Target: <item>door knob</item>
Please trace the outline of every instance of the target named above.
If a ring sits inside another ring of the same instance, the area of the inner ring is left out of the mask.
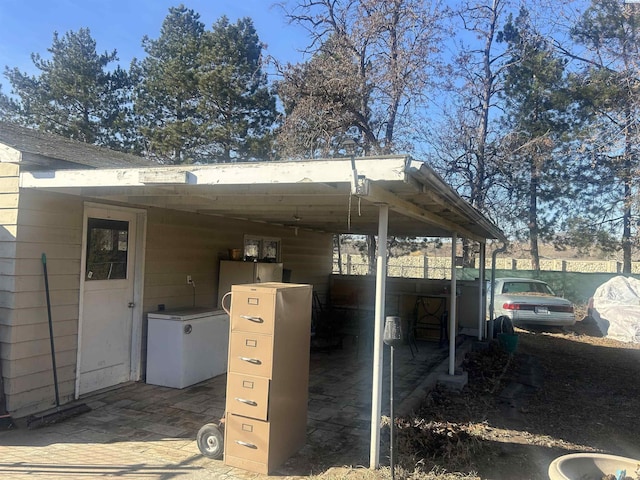
[[[128,304],[128,308],[133,308],[135,307],[135,303],[133,302],[129,302]]]

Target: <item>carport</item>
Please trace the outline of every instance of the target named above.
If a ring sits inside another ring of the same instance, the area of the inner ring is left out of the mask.
[[[86,170],[24,171],[20,174],[20,188],[42,190],[80,196],[98,201],[138,207],[150,206],[233,219],[264,223],[289,228],[295,234],[302,230],[340,234],[378,235],[378,244],[375,295],[375,318],[370,456],[370,468],[377,468],[379,464],[383,350],[382,331],[385,319],[385,303],[387,242],[388,236],[418,237],[447,237],[456,245],[458,236],[480,242],[480,286],[484,279],[485,247],[487,239],[505,240],[503,233],[487,219],[468,204],[426,164],[406,156],[388,156],[301,161],[115,168]],[[484,300],[481,287],[478,301],[478,330],[481,338],[484,330]],[[454,375],[455,336],[451,334],[449,342],[449,375]],[[456,302],[452,300],[449,315],[450,326],[456,326]],[[450,293],[456,295],[456,269],[452,268]],[[452,248],[452,265],[455,265],[455,248]]]

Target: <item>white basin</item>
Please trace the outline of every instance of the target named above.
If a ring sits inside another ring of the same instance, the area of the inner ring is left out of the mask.
[[[603,475],[615,475],[618,470],[626,470],[626,475],[633,478],[640,473],[640,460],[613,455],[593,453],[577,453],[562,456],[555,459],[549,466],[548,473],[550,480],[601,480]]]

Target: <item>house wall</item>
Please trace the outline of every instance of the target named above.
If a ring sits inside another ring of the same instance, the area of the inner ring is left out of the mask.
[[[313,284],[315,289],[323,293],[327,290],[332,266],[332,235],[298,230],[297,236],[293,229],[218,217],[153,208],[148,210],[146,238],[144,313],[156,311],[161,303],[167,309],[194,305],[193,288],[186,283],[186,276],[190,274],[195,284],[195,305],[217,307],[219,262],[228,258],[228,249],[243,247],[244,235],[275,237],[281,238],[281,252],[283,268],[291,270],[291,282]],[[146,354],[146,321],[143,321],[143,350],[142,359],[144,372]]]
[[[46,409],[54,404],[54,395],[43,270],[41,255],[46,253],[54,330],[61,404],[73,399],[75,385],[83,213],[86,198],[29,190],[18,191],[18,168],[12,165],[0,164],[0,277],[0,355],[8,409],[15,418]],[[291,282],[312,283],[315,288],[325,291],[331,271],[332,235],[300,231],[296,234],[292,229],[148,207],[145,255],[142,373],[143,379],[146,354],[146,313],[156,310],[159,303],[169,308],[193,305],[193,288],[186,284],[186,275],[191,275],[196,285],[196,305],[214,306],[217,301],[218,261],[227,256],[229,248],[242,248],[244,234],[278,237],[282,238],[282,258],[284,267],[292,271]]]
[[[4,342],[0,346],[8,411],[30,413],[54,405],[54,393],[42,255],[46,254],[56,352],[60,402],[71,400],[74,394],[78,320],[80,256],[81,249],[83,204],[79,198],[36,191],[21,191],[15,193],[17,210],[15,226],[4,224],[4,235],[13,234],[11,242],[8,237],[2,242],[3,258],[2,280],[11,286],[3,292],[6,296],[0,314],[5,323]],[[5,198],[4,207],[11,205]]]
[[[0,163],[0,183],[2,187],[0,191],[0,363],[2,367],[0,371],[2,381],[6,384],[9,374],[8,364],[12,338],[14,295],[16,288],[15,274],[17,261],[15,257],[16,247],[15,236],[17,227],[19,170],[17,166],[12,164]],[[4,392],[8,387],[4,385]]]
[[[186,276],[190,274],[195,284],[195,304],[216,307],[217,299],[219,260],[228,259],[228,249],[243,247],[244,235],[275,237],[281,238],[281,250],[283,266],[291,271],[291,282],[313,284],[315,288],[325,291],[332,266],[332,235],[299,230],[297,236],[292,229],[232,219],[153,208],[148,210],[145,267],[145,292],[144,313],[156,310],[159,304],[164,304],[167,309],[193,305],[193,288],[186,283]]]

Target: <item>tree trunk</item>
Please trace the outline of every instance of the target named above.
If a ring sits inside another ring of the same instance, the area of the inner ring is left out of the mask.
[[[631,228],[631,219],[632,215],[631,210],[631,183],[629,178],[626,178],[624,184],[624,198],[623,227],[622,249],[623,253],[623,267],[622,274],[632,274],[632,251]]]
[[[341,238],[340,234],[337,234],[333,236],[334,248],[337,252],[338,268],[338,272],[341,276],[343,273],[343,269],[341,251]]]
[[[475,268],[475,257],[474,242],[466,238],[462,238],[462,259],[464,268]]]
[[[477,173],[470,183],[470,204],[484,214],[485,206],[486,190],[485,186],[487,174],[487,159],[486,148],[489,125],[489,115],[492,96],[494,92],[494,81],[495,77],[492,68],[491,51],[498,19],[498,10],[500,6],[500,0],[493,0],[490,9],[490,15],[488,19],[488,31],[486,31],[484,39],[485,43],[482,53],[483,68],[480,118],[477,128],[475,155]],[[472,268],[475,264],[475,256],[468,239],[463,239],[463,266]]]
[[[489,122],[489,114],[491,106],[491,101],[494,90],[494,75],[492,69],[492,64],[491,51],[498,19],[499,0],[493,0],[491,8],[491,15],[489,23],[489,30],[486,35],[483,53],[483,84],[481,102],[481,111],[480,122],[478,126],[477,145],[477,172],[472,201],[472,205],[480,211],[484,213],[484,208],[486,192],[485,185],[487,172],[486,159],[486,146],[488,134]]]
[[[540,271],[540,265],[538,243],[539,230],[537,220],[537,203],[539,176],[539,170],[536,158],[532,158],[531,164],[530,175],[531,175],[530,182],[529,201],[528,222],[530,242],[530,251],[532,262],[532,269],[536,271]]]
[[[631,131],[633,127],[631,109],[627,107],[626,112],[625,145],[623,171],[624,194],[623,207],[623,229],[622,240],[623,262],[623,274],[631,274],[632,268],[632,233],[631,229],[632,215],[632,205],[633,201],[632,184],[633,173],[631,156],[633,155],[632,150],[632,136]]]
[[[369,271],[369,275],[375,275],[376,269],[376,239],[375,235],[367,235],[367,248]]]
[[[391,91],[388,119],[385,134],[385,143],[383,151],[386,154],[390,154],[393,149],[393,141],[394,131],[397,113],[402,90],[399,86],[401,81],[399,69],[398,65],[399,47],[397,35],[397,27],[400,20],[400,14],[399,9],[401,6],[401,2],[396,2],[391,21],[392,26],[389,31],[390,37],[390,61]]]

